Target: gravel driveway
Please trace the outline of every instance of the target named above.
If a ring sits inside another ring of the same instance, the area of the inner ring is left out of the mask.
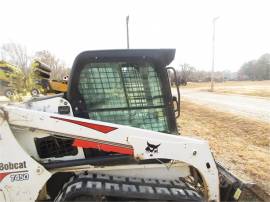
[[[188,89],[181,89],[181,99],[187,100],[191,102],[208,106],[221,111],[233,113],[254,119],[270,123],[270,99],[267,99],[255,97],[230,94],[232,95],[224,94],[219,94],[208,92],[204,92],[196,90]],[[172,94],[177,95],[175,89],[172,89]]]

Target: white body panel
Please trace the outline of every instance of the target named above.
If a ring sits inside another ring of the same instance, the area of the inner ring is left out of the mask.
[[[30,201],[34,200],[42,186],[46,183],[46,180],[50,177],[50,173],[30,157],[30,153],[38,159],[34,154],[33,145],[26,146],[28,141],[23,141],[28,138],[31,142],[31,137],[27,137],[27,132],[15,132],[20,144],[16,140],[9,127],[10,124],[13,128],[19,127],[41,131],[51,135],[57,135],[61,134],[65,136],[75,138],[97,142],[101,144],[104,142],[132,150],[135,158],[144,159],[158,159],[165,158],[174,160],[181,163],[166,167],[163,164],[155,166],[147,165],[138,165],[115,166],[100,168],[96,168],[89,166],[74,168],[69,168],[72,170],[89,170],[95,172],[109,173],[126,176],[149,176],[173,178],[177,176],[177,171],[179,171],[178,177],[183,176],[189,173],[187,165],[191,165],[198,170],[203,178],[207,193],[208,200],[212,200],[219,201],[219,181],[217,168],[207,142],[187,137],[172,135],[120,125],[91,120],[78,118],[72,116],[72,112],[68,115],[61,115],[57,114],[56,108],[42,107],[42,105],[48,106],[54,102],[59,103],[61,98],[54,98],[54,100],[44,100],[30,106],[26,107],[22,105],[18,106],[5,106],[1,109],[6,113],[2,115],[0,134],[4,134],[0,140],[0,162],[6,163],[12,161],[27,161],[28,169],[32,177],[27,181],[22,181],[17,183],[13,183],[6,177],[0,184],[3,187],[9,187],[8,191],[12,201],[19,195]],[[87,124],[101,125],[115,129],[106,133],[95,130],[85,126]],[[151,153],[146,150],[148,142],[152,144],[159,145],[158,151]],[[42,174],[35,173],[37,167],[43,170]],[[80,153],[79,159],[84,155]],[[23,151],[21,146],[25,147]],[[10,150],[11,144],[13,148]],[[67,167],[65,171],[69,170]]]
[[[38,196],[39,192],[50,177],[51,173],[47,171],[44,167],[31,158],[22,148],[18,143],[14,137],[8,125],[7,121],[4,121],[2,117],[0,119],[0,135],[1,133],[0,142],[0,163],[5,166],[1,166],[0,173],[1,180],[0,183],[0,196],[1,198],[4,192],[4,197],[6,201],[34,201]],[[19,163],[22,165],[21,168],[17,168]],[[21,176],[25,177],[25,179],[18,179]],[[13,166],[9,166],[11,163]],[[14,177],[18,178],[15,180]]]
[[[17,106],[22,107],[28,109],[32,109],[38,111],[48,112],[53,113],[58,113],[58,107],[61,106],[69,106],[71,110],[71,106],[69,102],[61,97],[61,94],[57,94],[59,95],[54,95],[51,99],[48,95],[48,97],[45,97],[33,98],[33,101],[30,100],[20,104]],[[72,109],[69,114],[66,114],[72,116],[73,116]],[[38,101],[35,101],[36,100]]]
[[[42,131],[29,131],[29,129],[27,128],[19,128],[15,126],[11,128],[16,138],[20,145],[23,145],[24,150],[29,154],[35,159],[39,161],[46,162],[53,160],[56,160],[57,158],[40,159],[38,154],[36,150],[36,147],[34,142],[34,138],[38,136],[40,138],[45,137],[50,135],[50,133],[46,133]],[[75,156],[66,156],[61,158],[61,160],[69,160],[80,159],[84,158],[84,154],[82,148],[78,148],[78,154]]]
[[[166,163],[168,164],[156,164],[134,165],[129,165],[113,166],[99,167],[87,166],[73,167],[55,170],[55,171],[60,172],[74,171],[76,172],[83,171],[87,170],[88,172],[99,173],[121,176],[129,177],[144,178],[163,179],[174,180],[179,178],[180,177],[185,177],[190,175],[190,171],[188,166],[184,163],[180,163],[174,164]]]

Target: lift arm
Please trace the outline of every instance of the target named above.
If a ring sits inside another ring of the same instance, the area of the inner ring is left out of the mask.
[[[138,159],[169,159],[183,162],[197,169],[203,178],[204,186],[206,189],[208,200],[219,201],[219,181],[217,168],[207,142],[183,136],[177,136],[126,126],[79,118],[70,116],[66,116],[57,114],[32,110],[14,106],[4,106],[2,109],[8,120],[9,125],[26,127],[32,130],[44,130],[51,134],[53,134],[75,138],[74,145],[80,147],[86,146],[89,148],[98,148],[105,151],[111,151],[131,155]],[[10,151],[3,151],[1,146],[1,153],[7,153]]]

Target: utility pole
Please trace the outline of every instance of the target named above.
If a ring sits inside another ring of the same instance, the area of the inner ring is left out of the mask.
[[[127,49],[129,49],[129,16],[130,15],[126,16],[126,25],[127,39]]]
[[[212,46],[212,64],[211,79],[211,87],[210,91],[213,92],[214,90],[214,73],[215,57],[215,23],[217,19],[218,21],[219,17],[215,17],[214,19],[213,17],[213,31]]]

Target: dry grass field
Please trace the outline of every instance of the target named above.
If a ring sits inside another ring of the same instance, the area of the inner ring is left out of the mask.
[[[181,111],[181,116],[178,122],[182,134],[191,136],[199,137],[208,141],[216,159],[224,165],[231,171],[244,180],[255,182],[266,191],[270,193],[270,125],[260,122],[258,122],[244,118],[228,113],[220,112],[204,106],[183,101]]]
[[[217,93],[221,93],[238,94],[252,96],[258,96],[268,98],[270,98],[270,80],[265,80],[267,81],[230,81],[218,83],[215,83],[215,92]],[[191,88],[205,91],[209,90],[210,86],[210,82],[203,82],[197,83],[193,82],[189,82],[187,86],[181,87],[182,88]]]

